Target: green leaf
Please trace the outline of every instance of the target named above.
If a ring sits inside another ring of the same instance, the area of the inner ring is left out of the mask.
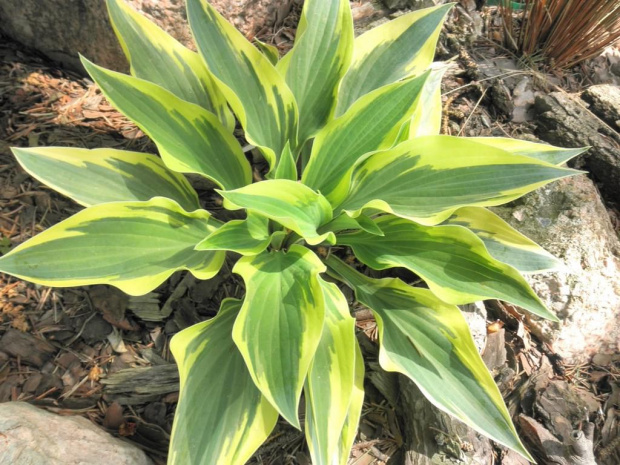
[[[369,234],[374,235],[383,236],[384,234],[382,230],[378,227],[375,221],[371,218],[362,214],[355,218],[358,223],[361,229]]]
[[[295,160],[290,148],[290,144],[287,143],[281,156],[278,163],[277,168],[275,172],[275,179],[287,179],[293,181],[297,181],[298,176],[297,173],[297,168]]]
[[[333,463],[331,459],[339,451],[339,441],[349,410],[354,389],[355,373],[356,342],[355,333],[355,319],[350,316],[347,300],[335,284],[325,282],[321,278],[319,282],[322,288],[325,302],[325,319],[321,338],[308,373],[304,392],[306,401],[305,432],[313,465],[329,465]]]
[[[363,156],[375,151],[390,148],[396,140],[398,129],[410,118],[428,75],[427,73],[416,78],[386,86],[363,97],[357,102],[342,116],[334,120],[319,132],[314,142],[310,159],[302,177],[302,182],[326,196],[333,204],[337,204],[343,200],[349,189],[351,173],[357,163],[363,160]]]
[[[459,226],[423,226],[405,219],[388,215],[377,218],[375,222],[385,235],[378,236],[362,232],[337,235],[338,244],[351,246],[357,258],[370,267],[379,270],[395,267],[404,267],[418,275],[427,283],[431,291],[439,298],[448,303],[455,304],[464,304],[486,299],[501,299],[520,306],[540,316],[558,321],[554,314],[548,311],[520,274],[513,268],[493,258],[488,252],[482,240],[469,230]]]
[[[347,465],[357,432],[362,410],[365,393],[364,386],[364,376],[365,372],[363,356],[359,344],[356,339],[355,344],[355,358],[354,365],[355,369],[353,390],[347,416],[342,431],[337,452],[333,455],[332,464]]]
[[[187,0],[188,17],[199,51],[207,67],[217,81],[222,91],[245,130],[246,139],[252,144],[260,148],[273,170],[277,165],[278,159],[288,141],[295,151],[298,113],[294,97],[283,78],[269,60],[248,41],[205,0]]]
[[[465,206],[493,206],[509,202],[554,180],[581,173],[574,170],[559,168],[544,162],[527,157],[512,155],[505,151],[463,138],[447,136],[426,136],[405,142],[388,151],[377,153],[365,161],[354,174],[352,189],[348,197],[336,212],[342,209],[356,215],[366,208],[372,208],[395,214],[426,225],[435,225],[447,219],[457,208]]]
[[[142,295],[153,290],[177,270],[190,270],[198,279],[210,279],[218,272],[224,261],[224,252],[194,252],[195,245],[219,226],[219,222],[211,218],[209,213],[203,210],[187,213],[174,201],[159,197],[146,202],[116,202],[91,206],[41,233],[16,248],[8,254],[0,258],[0,271],[42,285],[58,287],[68,287],[97,284],[110,284],[131,295]]]
[[[38,180],[57,191],[69,197],[84,206],[117,201],[145,201],[157,196],[167,197],[176,201],[188,212],[200,208],[197,195],[185,177],[168,169],[159,157],[148,154],[103,148],[91,150],[78,148],[52,147],[12,148],[13,153],[20,164],[26,171]]]
[[[245,255],[255,255],[264,251],[269,245],[271,241],[271,235],[269,232],[269,219],[256,214],[250,213],[246,220],[235,220],[227,222],[221,227],[212,233],[205,239],[196,245],[195,250],[227,250],[236,252]]]
[[[252,179],[251,168],[234,136],[222,125],[215,115],[199,106],[182,100],[163,88],[150,82],[104,69],[82,58],[82,63],[90,75],[113,105],[135,123],[156,143],[165,164],[174,171],[196,173],[204,175],[226,189],[231,189],[249,184]]]
[[[489,137],[476,137],[467,139],[486,145],[507,151],[515,155],[520,155],[533,158],[555,165],[561,165],[573,158],[587,151],[590,147],[568,149],[545,144],[509,138]]]
[[[441,130],[442,116],[441,83],[443,76],[449,67],[446,63],[437,62],[431,64],[431,72],[425,84],[418,104],[412,116],[408,134],[409,138],[412,139],[416,137],[425,136],[439,135]]]
[[[298,105],[300,118],[299,123],[299,141],[300,145],[313,136],[332,118],[335,108],[339,85],[351,62],[354,41],[352,16],[348,0],[306,0],[300,21],[302,33],[298,32],[294,47],[278,65],[278,69],[285,77],[287,83],[294,95]]]
[[[199,105],[217,115],[222,123],[232,132],[235,126],[235,120],[223,95],[219,92],[213,79],[205,67],[199,55],[185,47],[151,21],[135,11],[122,0],[107,0],[109,16],[117,36],[131,67],[131,73],[136,77],[149,81],[166,89],[181,99]]]
[[[319,231],[330,231],[336,233],[347,230],[363,230],[371,234],[382,236],[383,232],[378,227],[374,221],[368,216],[361,214],[355,218],[350,217],[347,213],[343,213],[322,227]]]
[[[355,39],[353,61],[341,84],[336,114],[341,115],[358,99],[364,95],[383,86],[420,73],[432,63],[436,45],[444,18],[454,4],[449,4],[415,11],[372,29]]]
[[[280,59],[280,53],[278,48],[273,45],[265,43],[254,37],[254,43],[257,48],[274,66],[277,64]]]
[[[473,207],[465,207],[455,211],[443,224],[464,226],[470,230],[482,240],[490,254],[496,259],[512,266],[524,273],[534,273],[553,270],[558,268],[562,265],[560,261],[531,240],[514,229],[499,217],[485,208]]]
[[[170,347],[178,365],[180,377],[180,395],[173,427],[168,461],[169,465],[210,464],[243,465],[266,439],[275,426],[278,416],[277,412],[261,394],[254,384],[242,357],[234,343],[231,336],[233,325],[241,307],[241,301],[225,298],[216,317],[183,330],[172,338]]]
[[[312,245],[328,240],[333,242],[333,233],[318,234],[317,228],[331,220],[332,216],[331,205],[324,197],[301,183],[288,180],[268,180],[249,185],[232,191],[218,191],[231,205],[226,208],[235,209],[244,208],[258,213],[281,224],[297,233]]]
[[[410,287],[398,279],[372,279],[360,274],[331,255],[327,262],[331,270],[355,290],[357,299],[372,310],[378,325],[380,344],[379,362],[385,370],[399,372],[410,378],[435,406],[462,421],[470,427],[533,461],[519,439],[499,391],[476,349],[467,324],[458,307],[441,302],[429,290]]]
[[[275,406],[283,417],[296,428],[300,427],[297,411],[300,396],[308,370],[320,340],[324,321],[324,298],[318,275],[326,269],[314,253],[300,245],[293,245],[287,252],[281,251],[266,253],[251,257],[242,257],[232,270],[244,279],[246,290],[243,306],[233,328],[233,338],[244,358],[254,382],[271,404]]]

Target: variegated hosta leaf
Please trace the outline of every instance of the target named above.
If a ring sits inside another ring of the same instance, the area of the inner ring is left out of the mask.
[[[347,300],[335,284],[329,283],[319,279],[325,301],[325,319],[321,338],[308,373],[304,391],[306,403],[305,432],[313,465],[331,465],[333,456],[339,452],[339,442],[354,392],[355,370],[356,347],[355,328],[355,320],[350,314]]]
[[[287,143],[280,158],[276,169],[274,175],[276,179],[286,179],[294,181],[298,179],[296,162],[292,153],[289,142]]]
[[[354,167],[364,155],[379,150],[390,148],[395,142],[399,128],[410,118],[428,75],[426,73],[418,77],[381,88],[363,97],[357,102],[342,116],[334,120],[319,132],[314,142],[310,159],[302,177],[302,182],[325,195],[332,204],[337,204],[344,199],[349,189],[351,173]]]
[[[373,219],[363,214],[361,214],[355,218],[361,229],[370,234],[374,235],[383,236],[384,234]],[[344,214],[347,216],[349,215]]]
[[[380,344],[379,362],[385,370],[399,372],[410,378],[436,407],[459,419],[472,428],[519,453],[529,460],[533,460],[520,441],[504,403],[500,392],[478,353],[466,322],[458,307],[444,303],[428,290],[410,287],[398,279],[372,279],[362,275],[331,255],[327,262],[331,270],[355,290],[357,299],[372,310],[378,325]]]
[[[365,370],[363,356],[359,344],[356,339],[355,344],[355,357],[354,366],[355,366],[353,391],[346,419],[341,434],[337,452],[332,456],[331,465],[346,465],[351,454],[351,450],[358,430],[365,393],[364,388],[364,380]]]
[[[160,285],[175,271],[184,269],[189,270],[199,279],[210,279],[218,272],[224,262],[224,252],[198,252],[194,250],[196,244],[216,229],[221,224],[202,209],[188,214],[175,201],[159,197],[146,202],[118,202],[95,205],[81,211],[69,218],[39,234],[0,258],[0,271],[39,284],[58,287],[68,287],[97,284],[110,284],[131,295],[143,295]]]
[[[17,148],[11,149],[20,164],[33,177],[84,206],[117,201],[144,201],[160,196],[174,200],[188,212],[200,208],[197,195],[185,177],[168,169],[159,157],[148,154],[104,148],[91,150],[79,148],[51,147],[39,147],[35,148]]]
[[[144,80],[107,70],[82,59],[82,63],[90,75],[113,105],[135,123],[155,142],[166,165],[174,171],[196,173],[204,175],[226,189],[231,189],[249,184],[252,179],[251,168],[240,146],[234,137],[220,122],[215,115],[199,106],[182,100],[160,86]]]
[[[561,165],[573,158],[587,151],[589,147],[569,149],[554,146],[546,144],[509,138],[489,137],[476,137],[467,139],[493,147],[504,150],[513,154],[525,156],[537,159],[555,165]]]
[[[299,141],[300,145],[322,128],[332,116],[335,108],[339,84],[349,66],[353,51],[353,23],[349,0],[306,0],[300,21],[302,34],[298,32],[293,49],[279,62],[278,69],[286,77],[286,81],[295,96],[299,110]]]
[[[441,62],[431,63],[431,72],[425,84],[418,104],[411,118],[408,136],[411,139],[422,136],[439,135],[441,130],[442,116],[441,83],[443,77],[450,65]]]
[[[574,170],[559,168],[536,159],[511,154],[503,150],[463,138],[448,136],[426,136],[402,143],[391,150],[375,154],[364,162],[354,174],[351,192],[340,208],[356,215],[365,208],[379,209],[427,225],[435,225],[447,219],[457,208],[465,206],[490,206],[503,204],[520,197],[554,180],[581,173]]]
[[[236,252],[245,255],[255,255],[261,253],[268,247],[271,240],[271,235],[269,231],[269,219],[250,212],[245,220],[235,220],[227,222],[218,229],[212,233],[205,239],[196,245],[195,250],[227,250]]]
[[[226,208],[236,209],[244,208],[258,213],[279,223],[295,232],[305,239],[309,244],[314,245],[327,240],[333,243],[333,233],[318,234],[317,228],[331,220],[332,216],[332,208],[328,201],[321,195],[301,183],[283,179],[281,180],[269,180],[256,183],[231,191],[218,191],[230,205]]]
[[[233,328],[233,338],[247,365],[253,380],[262,393],[289,423],[299,429],[298,405],[305,378],[321,337],[324,318],[324,298],[318,275],[326,269],[318,257],[310,250],[298,245],[293,245],[286,251],[266,252],[256,256],[240,258],[232,271],[242,276],[246,287],[246,294],[242,308]]]
[[[254,43],[258,50],[265,55],[268,60],[275,66],[280,59],[280,53],[278,48],[273,45],[265,43],[255,38],[254,39]]]
[[[216,317],[183,330],[172,338],[170,347],[178,366],[180,377],[180,395],[173,426],[168,465],[206,464],[223,465],[243,465],[267,438],[277,422],[278,413],[261,394],[254,384],[243,359],[231,337],[233,325],[241,307],[241,300],[225,299]]]
[[[488,253],[482,240],[466,228],[455,226],[425,226],[397,217],[387,215],[375,219],[376,223],[385,236],[376,236],[363,231],[336,236],[339,244],[351,246],[357,258],[370,267],[379,270],[395,267],[404,267],[419,275],[428,285],[431,291],[443,301],[453,304],[464,304],[486,299],[501,299],[522,307],[542,317],[558,320],[553,314],[548,311],[520,274],[512,267],[496,260]]]
[[[561,266],[561,262],[534,242],[514,229],[499,217],[485,208],[475,207],[465,207],[457,210],[442,224],[463,226],[469,229],[483,241],[490,254],[496,259],[512,266],[524,273],[534,273],[552,270]]]
[[[183,100],[199,105],[217,115],[224,125],[232,132],[235,125],[234,117],[228,108],[226,100],[218,90],[214,81],[205,67],[199,55],[185,47],[147,18],[135,11],[122,0],[107,0],[110,19],[123,50],[131,66],[132,75],[162,86]]]
[[[432,63],[441,26],[448,11],[453,7],[449,4],[415,11],[372,29],[355,39],[353,61],[342,82],[339,93],[336,114],[341,115],[360,97],[380,87],[420,73]]]
[[[248,41],[205,0],[187,0],[188,17],[199,51],[207,67],[218,82],[222,91],[245,130],[246,140],[259,147],[273,170],[277,165],[278,159],[288,141],[295,152],[298,113],[294,96],[286,84],[284,79],[268,59]]]
[[[322,228],[320,230],[327,230],[336,233],[347,230],[363,230],[371,234],[382,236],[383,233],[373,220],[369,217],[361,213],[357,218],[350,217],[347,213],[343,213]]]

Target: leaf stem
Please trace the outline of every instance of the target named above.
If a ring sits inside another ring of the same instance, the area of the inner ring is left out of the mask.
[[[294,232],[291,232],[285,239],[283,247],[285,248],[289,248],[290,246],[294,244],[301,239],[301,236]]]
[[[331,253],[324,261],[328,268],[327,273],[334,278],[346,284],[353,289],[363,286],[366,280],[366,277]]]

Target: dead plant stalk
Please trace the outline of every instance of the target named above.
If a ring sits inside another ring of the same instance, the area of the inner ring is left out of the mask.
[[[598,55],[607,47],[620,40],[620,0],[523,0],[520,26],[515,25],[514,17],[515,9],[512,1],[505,1],[500,10],[506,29],[506,41],[509,46],[516,46],[517,51],[528,57],[542,56],[555,69],[569,68],[583,61]]]

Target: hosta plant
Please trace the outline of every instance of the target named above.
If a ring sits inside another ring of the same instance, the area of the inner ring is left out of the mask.
[[[216,317],[179,332],[170,345],[179,368],[181,383],[169,454],[169,464],[243,464],[272,432],[279,415],[295,427],[304,429],[313,464],[345,464],[355,436],[363,400],[364,365],[343,285],[353,289],[356,301],[372,310],[378,326],[380,366],[411,378],[434,405],[487,436],[527,457],[498,389],[479,356],[458,305],[485,299],[501,299],[542,317],[555,320],[519,273],[548,270],[557,264],[554,258],[485,208],[515,199],[549,182],[577,172],[558,166],[579,152],[508,139],[460,138],[439,135],[441,103],[439,85],[444,68],[432,62],[439,31],[451,4],[412,12],[354,38],[349,0],[306,0],[293,49],[281,59],[271,45],[250,43],[205,0],[187,0],[187,11],[198,52],[189,50],[119,0],[108,0],[110,17],[131,67],[131,76],[107,70],[83,59],[83,64],[108,100],[157,144],[160,156],[108,149],[48,148],[13,149],[18,161],[31,175],[84,206],[83,210],[19,246],[0,259],[0,271],[47,286],[113,285],[132,295],[146,294],[178,270],[187,270],[201,280],[217,275],[228,255],[246,286],[243,300],[225,299]],[[214,184],[226,210],[240,211],[227,222],[203,209],[196,192],[182,173],[202,175]],[[427,287],[413,287],[396,278],[373,279],[363,269],[406,268],[421,278]],[[254,153],[246,153],[232,132],[238,120]],[[306,403],[303,422],[297,413],[301,400]]]

